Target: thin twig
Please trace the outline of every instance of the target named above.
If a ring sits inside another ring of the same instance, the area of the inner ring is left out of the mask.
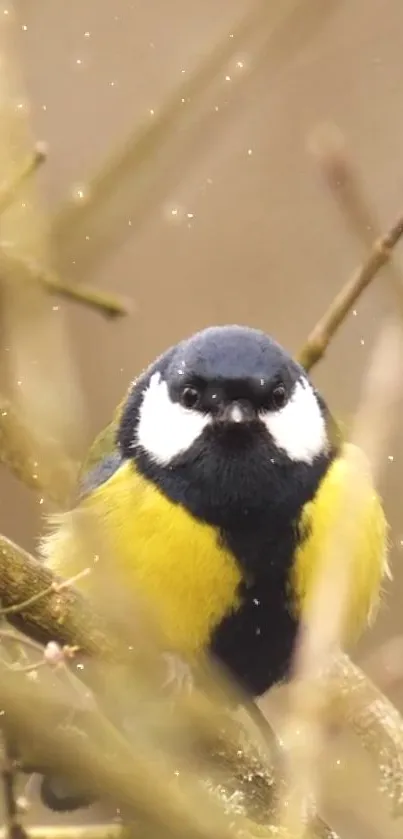
[[[54,592],[59,593],[65,589],[70,588],[83,577],[88,576],[91,572],[91,568],[85,568],[73,577],[58,582],[54,581],[45,589],[32,595],[26,600],[8,607],[0,608],[0,618],[20,613],[26,610],[28,607],[38,603],[41,599]]]
[[[8,182],[0,186],[0,214],[2,214],[13,202],[20,187],[43,163],[47,157],[47,149],[46,144],[38,142],[33,152],[29,154],[23,164],[13,172]]]
[[[43,654],[43,646],[29,637],[25,635],[21,634],[17,634],[11,630],[0,630],[0,642],[5,641],[14,644],[19,644],[28,648],[40,654]]]
[[[357,172],[348,156],[344,141],[340,131],[334,126],[322,126],[313,132],[310,142],[310,149],[320,161],[322,173],[334,197],[354,231],[370,251],[362,266],[356,270],[351,278],[336,296],[328,309],[315,326],[299,354],[299,362],[308,370],[322,359],[333,337],[361,295],[382,268],[388,266],[387,277],[393,289],[399,311],[403,315],[403,283],[399,272],[392,260],[393,251],[403,234],[403,213],[398,218],[386,235],[382,236],[375,214],[365,197],[363,188],[359,181]]]
[[[15,672],[28,674],[29,673],[36,673],[40,669],[44,667],[49,667],[49,663],[44,659],[25,665],[15,664],[11,665],[6,663],[7,668]]]
[[[360,296],[377,274],[390,260],[393,249],[403,235],[403,215],[401,215],[394,224],[387,234],[375,242],[369,255],[361,267],[356,270],[350,279],[336,296],[325,313],[316,324],[298,355],[299,362],[308,371],[322,359],[332,339]]]
[[[98,312],[111,319],[127,315],[131,310],[130,304],[117,296],[82,284],[78,285],[74,285],[66,282],[49,271],[42,271],[35,274],[36,278],[49,293],[74,301]]]
[[[65,504],[69,497],[71,487],[75,482],[79,467],[65,457],[46,458],[46,463],[39,452],[34,450],[32,443],[28,438],[25,426],[15,408],[10,402],[2,398],[0,405],[0,463],[7,467],[24,485],[50,500],[58,504]],[[40,453],[46,447],[45,443],[38,447]]]
[[[16,272],[26,280],[38,282],[47,292],[76,302],[96,311],[109,318],[113,318],[127,315],[131,310],[129,302],[120,298],[116,295],[83,285],[77,286],[65,281],[53,272],[16,254],[8,247],[3,246],[0,251],[0,269],[3,279],[13,278]]]

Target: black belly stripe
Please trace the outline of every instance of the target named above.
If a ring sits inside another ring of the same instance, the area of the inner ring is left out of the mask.
[[[292,655],[298,626],[288,582],[296,546],[306,535],[301,533],[296,525],[291,522],[285,528],[276,532],[275,539],[268,539],[266,528],[261,530],[255,529],[254,535],[242,533],[227,535],[223,538],[235,556],[245,558],[248,547],[253,546],[259,557],[259,563],[250,556],[248,566],[257,569],[249,581],[247,575],[240,589],[241,608],[226,617],[216,629],[211,639],[210,650],[238,680],[248,692],[256,696],[261,695],[273,685],[287,676]]]
[[[281,589],[278,580],[273,588],[258,582],[248,588],[244,586],[241,592],[242,606],[238,611],[225,618],[216,630],[211,640],[210,651],[235,677],[247,692],[255,696],[261,695],[274,684],[284,679],[288,673],[298,626],[297,621],[292,614],[286,588]]]

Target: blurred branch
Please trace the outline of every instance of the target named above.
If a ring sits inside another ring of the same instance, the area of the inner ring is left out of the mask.
[[[378,789],[385,798],[394,818],[402,816],[403,812],[403,721],[399,712],[387,698],[348,656],[340,654],[333,662],[331,675],[337,694],[342,702],[342,707],[336,707],[336,715],[341,714],[346,723],[355,733],[364,749],[370,756],[378,777]]]
[[[150,822],[168,834],[198,839],[216,839],[217,835],[229,839],[234,835],[230,822],[210,797],[190,785],[178,786],[173,772],[154,755],[151,743],[149,749],[139,749],[139,755],[101,713],[94,709],[88,716],[86,729],[78,731],[75,727],[54,729],[48,722],[48,697],[39,682],[28,683],[23,675],[6,669],[0,660],[0,703],[5,712],[2,723],[17,742],[29,750],[34,762],[64,776],[74,785],[83,784],[83,789],[113,804],[132,817]],[[199,795],[203,800],[203,812],[200,806]],[[34,707],[35,714],[27,712]]]
[[[127,304],[114,295],[94,289],[84,287],[78,288],[60,279],[54,274],[50,272],[34,268],[21,260],[21,271],[29,275],[30,279],[40,282],[49,293],[67,298],[100,312],[109,318],[127,314],[129,310]],[[47,149],[45,143],[37,143],[33,152],[28,154],[26,160],[13,171],[7,182],[0,186],[0,215],[13,204],[20,188],[37,170],[47,160]],[[4,266],[0,260],[1,271],[7,272],[7,260],[16,258],[2,254],[1,259],[6,262]]]
[[[75,285],[67,283],[53,273],[47,272],[39,272],[34,271],[33,275],[43,286],[50,293],[68,299],[81,304],[102,314],[111,319],[129,314],[130,310],[129,303],[112,294],[100,291],[98,289],[86,287],[81,284],[79,287]]]
[[[206,759],[196,757],[185,765],[174,724],[174,751],[167,750],[159,735],[152,732],[148,718],[140,711],[136,716],[136,730],[143,734],[135,737],[134,744],[111,724],[97,708],[80,714],[78,727],[75,717],[74,726],[55,724],[55,702],[54,685],[49,693],[39,680],[30,683],[18,672],[5,670],[0,659],[0,705],[5,712],[1,723],[14,739],[28,764],[42,772],[55,773],[79,789],[119,808],[126,821],[133,822],[131,835],[159,837],[162,829],[165,836],[201,839],[205,837],[234,839],[242,834],[246,837],[276,837],[279,833],[272,824],[272,784],[264,763],[247,743],[239,741],[226,771],[222,772],[220,766],[227,744],[226,737]],[[328,839],[336,835],[319,819],[315,819],[312,829],[312,839]],[[164,739],[172,723],[162,706],[157,712]],[[121,696],[122,687],[119,678],[114,682],[115,696]],[[254,806],[250,817],[247,784]],[[101,827],[100,839],[105,835]],[[183,724],[183,709],[180,715]]]
[[[381,237],[376,216],[367,201],[356,170],[348,156],[343,137],[335,127],[328,127],[317,132],[314,141],[314,151],[319,157],[325,179],[351,228],[365,245],[371,248],[368,258],[342,290],[312,332],[300,355],[301,363],[309,369],[322,358],[334,334],[362,292],[381,269],[387,266],[387,279],[392,288],[400,316],[403,310],[403,286],[401,274],[391,259],[393,250],[403,234],[403,216],[399,217],[386,236]],[[358,736],[360,743],[371,757],[378,776],[378,788],[387,801],[394,817],[402,815],[403,801],[403,723],[400,714],[383,694],[346,655],[339,655],[335,661],[334,676],[337,693],[345,698],[342,717]],[[380,370],[379,383],[381,387],[386,370],[389,378],[390,370],[388,364]],[[382,405],[379,410],[383,415],[386,407]]]
[[[94,609],[75,589],[60,582],[49,569],[2,537],[0,552],[0,598],[5,608],[21,606],[21,614],[8,614],[9,621],[20,630],[41,641],[56,640],[59,644],[79,647],[78,654],[87,654],[97,661],[125,662],[132,666],[132,653],[116,642],[105,620],[98,617]],[[199,705],[197,695],[183,697],[183,711],[198,731],[203,732],[203,751],[216,770],[221,766],[225,771],[228,796],[241,794],[250,810],[262,823],[267,824],[276,799],[276,785],[281,782],[281,776],[268,768],[266,761],[248,742],[247,729],[234,724],[227,715],[218,717],[214,724],[210,712],[206,712],[204,704]],[[63,707],[55,694],[46,700],[46,717],[49,729],[53,730],[56,722],[55,714],[60,717]],[[324,839],[331,835],[326,825],[318,819],[314,833],[317,839]],[[46,766],[46,742],[40,754],[26,756],[28,760],[35,760],[37,765]],[[76,725],[81,729],[86,726],[86,714],[75,711]],[[274,745],[274,737],[268,726],[263,731],[266,752],[269,737]],[[116,677],[107,680],[114,686],[112,695],[116,696]],[[253,726],[262,727],[255,715],[251,720]],[[63,761],[56,766],[59,775],[64,766]],[[213,693],[219,691],[218,682],[214,681]],[[236,731],[243,732],[242,744]],[[0,705],[3,699],[0,685]],[[12,675],[20,675],[14,668]],[[69,706],[65,705],[66,714]]]
[[[0,251],[0,270],[3,280],[17,271],[23,277],[26,282],[37,282],[49,293],[74,301],[98,312],[110,318],[126,315],[130,311],[128,303],[120,299],[115,295],[81,285],[80,289],[64,281],[53,273],[14,255],[10,250],[3,247]]]
[[[42,446],[35,447],[28,439],[27,430],[11,403],[3,399],[0,403],[0,462],[10,470],[14,475],[18,479],[29,488],[46,495],[47,499],[59,504],[66,502],[66,487],[71,486],[80,466],[73,463],[65,457],[58,456],[44,460],[41,457]]]
[[[124,825],[118,824],[100,825],[79,825],[69,826],[63,825],[29,826],[29,839],[124,839],[128,832]],[[0,839],[9,839],[4,829],[0,831]]]
[[[123,824],[109,824],[79,825],[69,826],[56,824],[49,826],[29,826],[29,839],[128,839],[135,832]],[[277,830],[269,826],[259,829],[253,825],[248,825],[249,831],[244,836],[248,839],[287,839],[287,837],[280,837]],[[338,839],[337,834],[318,820],[317,827],[310,833],[310,839]],[[145,827],[141,827],[141,836],[145,839],[149,839],[150,833]],[[0,839],[8,839],[5,831],[0,829]],[[153,839],[159,839],[152,832]],[[158,837],[165,834],[158,834]]]
[[[98,171],[84,186],[84,195],[81,201],[67,200],[54,217],[51,230],[52,239],[62,272],[67,265],[70,273],[71,253],[76,255],[75,278],[83,280],[119,245],[145,222],[153,210],[160,207],[172,188],[183,180],[184,175],[211,143],[223,134],[230,115],[238,114],[241,105],[248,108],[253,98],[257,72],[262,72],[266,89],[268,79],[271,84],[277,74],[320,29],[338,7],[338,0],[285,0],[280,4],[255,1],[241,20],[233,25],[195,70],[185,74],[183,82],[166,99],[146,123],[135,128],[120,149],[108,157]],[[235,60],[246,53],[249,57],[242,68],[234,67]],[[231,84],[225,78],[229,73],[231,77]],[[83,232],[90,237],[86,241]]]
[[[127,304],[114,295],[94,289],[82,287],[78,289],[57,277],[54,273],[33,267],[20,259],[20,271],[30,279],[40,283],[50,293],[67,298],[97,311],[108,317],[113,317],[125,315],[129,312]],[[45,143],[37,143],[33,152],[29,153],[21,165],[17,166],[6,183],[0,186],[0,215],[14,203],[20,187],[26,182],[47,159],[47,149]],[[0,253],[0,270],[6,277],[8,272],[8,260],[15,262],[16,258],[5,253]],[[12,264],[13,272],[16,266]]]
[[[67,457],[57,440],[53,440],[46,436],[46,429],[41,422],[36,424],[35,435],[33,425],[25,415],[20,406],[20,410],[8,400],[2,398],[0,404],[0,463],[8,467],[12,473],[28,487],[46,496],[48,500],[62,504],[68,503],[72,489],[75,485],[79,469],[79,463]],[[53,291],[66,296],[73,296],[78,300],[111,316],[122,314],[126,311],[116,298],[94,290],[89,291],[82,286],[74,288],[61,284],[53,275],[41,274],[41,280],[45,286],[52,287]],[[35,269],[0,250],[0,275],[10,284],[22,278],[23,282],[30,283],[37,275]]]
[[[375,481],[379,472],[386,442],[392,422],[403,376],[403,338],[400,322],[392,322],[383,328],[366,378],[365,387],[352,438],[353,445],[346,446],[342,452],[346,471],[340,499],[336,499],[336,518],[323,546],[323,555],[308,614],[300,631],[295,651],[294,676],[289,687],[290,710],[285,722],[282,738],[286,748],[289,784],[281,812],[281,825],[292,837],[303,836],[314,811],[320,786],[319,769],[319,756],[326,750],[332,697],[327,677],[336,651],[342,647],[346,637],[346,620],[351,588],[355,585],[353,558],[357,548],[364,507],[368,499],[368,464]]]
[[[33,152],[28,154],[26,159],[21,166],[17,167],[12,173],[8,181],[0,186],[0,214],[4,212],[14,201],[18,190],[25,181],[38,169],[41,164],[45,162],[47,155],[46,145],[43,143],[37,143]]]
[[[5,832],[7,839],[27,839],[27,834],[20,822],[20,817],[16,789],[16,762],[13,748],[10,740],[7,735],[3,732],[3,757],[1,771],[3,789],[4,805]]]
[[[9,622],[42,644],[52,640],[63,646],[78,646],[81,652],[91,655],[119,657],[118,648],[114,644],[106,624],[94,611],[90,604],[75,588],[64,585],[65,581],[58,577],[47,567],[2,535],[0,541],[0,601],[4,608],[14,607],[15,613],[8,616]]]

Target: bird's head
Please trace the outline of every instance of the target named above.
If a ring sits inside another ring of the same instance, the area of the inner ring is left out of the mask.
[[[234,498],[241,508],[258,504],[259,498],[274,500],[291,490],[290,482],[297,481],[294,492],[299,491],[317,463],[328,456],[329,448],[326,419],[326,406],[313,387],[304,371],[281,346],[261,331],[239,326],[209,327],[179,343],[164,354],[135,382],[122,417],[118,440],[124,457],[133,458],[148,475],[163,484],[172,496],[175,481],[179,495],[187,488],[193,497],[200,496],[206,506],[222,503],[229,505]]]

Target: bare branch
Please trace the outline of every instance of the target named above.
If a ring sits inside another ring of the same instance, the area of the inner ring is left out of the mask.
[[[119,824],[100,825],[99,824],[82,826],[78,825],[70,826],[63,825],[29,826],[29,839],[124,839],[127,835],[127,830],[123,825]],[[7,833],[4,829],[0,831],[0,839],[8,839]]]
[[[0,539],[0,600],[4,607],[12,607],[15,613],[9,616],[10,622],[30,636],[44,643],[53,640],[63,645],[78,646],[84,654],[102,656],[118,656],[118,651],[108,633],[106,623],[95,614],[91,606],[76,589],[64,585],[65,581],[57,577],[45,566],[2,535]]]
[[[131,310],[130,304],[117,296],[82,284],[78,285],[66,282],[49,271],[32,271],[33,275],[43,286],[50,293],[77,302],[104,315],[108,318],[112,319],[129,314]]]
[[[29,839],[125,839],[127,836],[127,829],[119,823],[106,825],[100,824],[80,826],[80,825],[69,826],[63,825],[29,826]],[[4,829],[0,831],[0,839],[8,839],[7,833]]]
[[[91,569],[86,568],[72,578],[67,580],[63,580],[59,582],[53,581],[47,589],[32,595],[26,600],[8,607],[0,608],[0,618],[5,616],[9,617],[13,614],[20,614],[26,610],[30,606],[36,604],[40,600],[53,592],[60,593],[64,589],[69,588],[83,577],[88,575]]]
[[[399,241],[403,233],[403,214],[396,221],[387,234],[375,242],[369,255],[361,267],[356,270],[350,279],[335,297],[328,309],[316,324],[298,355],[298,359],[302,366],[308,371],[322,359],[332,339],[363,292],[383,267],[390,261],[393,249]]]
[[[130,306],[128,302],[111,293],[104,292],[98,289],[88,287],[83,284],[79,286],[65,281],[53,272],[25,259],[15,256],[12,251],[3,247],[0,252],[0,269],[3,280],[17,271],[23,276],[26,281],[37,282],[49,293],[72,300],[98,312],[109,318],[113,318],[126,315],[130,312]]]
[[[343,703],[338,705],[336,711],[357,736],[361,745],[370,756],[378,777],[378,789],[387,802],[393,817],[401,817],[403,813],[403,724],[401,715],[387,698],[360,669],[345,655],[339,654],[332,665],[331,678],[334,683],[335,693]]]
[[[386,235],[382,235],[375,215],[366,199],[356,171],[348,157],[343,137],[335,126],[322,126],[313,133],[310,142],[311,150],[319,159],[324,177],[335,199],[352,228],[370,252],[362,265],[336,296],[328,309],[315,326],[299,354],[299,362],[308,370],[322,359],[333,337],[361,295],[382,268],[388,266],[387,277],[393,290],[399,312],[403,316],[403,283],[399,272],[392,260],[393,251],[403,234],[403,214],[399,216]]]
[[[45,161],[47,157],[47,149],[46,144],[38,142],[33,152],[28,154],[26,159],[16,170],[12,172],[8,182],[4,184],[0,185],[0,214],[4,212],[15,200],[16,194],[21,186]]]
[[[64,457],[47,458],[45,462],[40,455],[46,444],[34,447],[28,437],[26,427],[16,409],[10,402],[2,398],[0,404],[0,463],[7,467],[13,475],[29,488],[40,494],[44,495],[50,500],[60,505],[68,503],[71,488],[74,484],[79,468],[79,463],[75,464]]]

